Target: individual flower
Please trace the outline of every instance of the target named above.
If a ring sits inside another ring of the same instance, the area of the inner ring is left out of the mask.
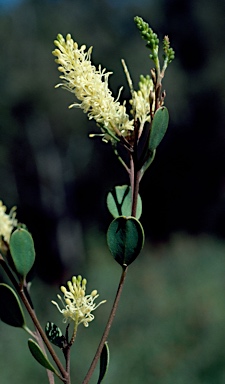
[[[56,86],[61,86],[74,94],[81,103],[74,103],[69,107],[79,107],[88,115],[89,119],[94,119],[101,128],[104,141],[110,141],[114,142],[119,141],[120,136],[128,136],[133,129],[133,120],[130,121],[124,104],[121,105],[118,100],[121,92],[121,87],[118,96],[115,100],[108,86],[109,75],[113,72],[108,72],[99,65],[98,69],[91,63],[91,58],[92,46],[87,51],[85,44],[79,48],[77,43],[72,39],[70,34],[66,35],[66,40],[60,33],[54,43],[57,48],[53,51],[53,55],[57,57],[56,62],[59,66],[58,69],[63,74],[59,77],[64,81]]]
[[[11,234],[13,229],[13,228],[17,226],[16,212],[15,211],[16,208],[14,206],[10,211],[8,215],[6,212],[7,208],[6,207],[0,199],[0,249],[2,249],[3,245],[4,242],[9,243]]]
[[[68,288],[61,286],[61,290],[64,295],[64,300],[60,295],[56,295],[61,302],[64,308],[60,308],[57,302],[53,301],[52,302],[64,316],[64,320],[65,324],[68,320],[74,321],[76,325],[83,323],[84,327],[88,327],[90,322],[94,319],[94,315],[91,312],[93,311],[102,304],[106,302],[106,300],[102,301],[97,304],[93,301],[99,296],[97,290],[93,290],[89,295],[85,295],[86,289],[87,280],[80,275],[78,276],[73,276],[72,281],[68,281],[67,284]]]

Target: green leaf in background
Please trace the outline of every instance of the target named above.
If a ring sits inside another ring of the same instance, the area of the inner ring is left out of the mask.
[[[12,233],[10,240],[10,250],[11,254],[14,264],[16,270],[19,275],[24,279],[28,273],[31,269],[35,260],[35,252],[34,245],[32,237],[28,231],[22,228],[19,228]]]
[[[55,323],[51,322],[47,322],[45,329],[45,332],[50,342],[62,349],[67,345],[66,339],[62,333],[62,332],[58,326]]]
[[[99,376],[97,384],[100,384],[103,380],[107,372],[109,364],[109,359],[110,355],[109,354],[109,349],[108,344],[106,341],[105,343],[101,353],[100,360],[100,369]]]
[[[25,320],[23,310],[20,302],[18,297],[16,293],[11,287],[6,284],[1,283],[0,286],[0,319],[7,324],[12,326],[17,327],[25,328]]]
[[[169,114],[167,108],[163,106],[156,111],[154,116],[153,119],[151,127],[149,145],[149,149],[153,152],[157,147],[160,143],[164,136],[168,127],[169,119]]]
[[[115,186],[112,191],[109,192],[107,196],[107,206],[110,212],[114,218],[115,218],[119,216],[125,216],[127,217],[131,215],[132,203],[131,189],[128,185],[125,185],[121,186]],[[142,211],[142,203],[140,195],[138,195],[137,209],[136,214],[136,218],[139,219],[141,215]]]
[[[59,374],[49,361],[47,357],[43,352],[40,347],[34,340],[30,339],[28,341],[28,346],[31,353],[38,363],[47,369],[53,372],[59,376]]]
[[[139,254],[143,246],[144,242],[144,231],[142,226],[140,222],[136,218],[132,217],[128,217],[120,216],[113,220],[110,225],[107,232],[107,241],[109,249],[113,256],[116,261],[122,266],[127,266],[132,263]]]

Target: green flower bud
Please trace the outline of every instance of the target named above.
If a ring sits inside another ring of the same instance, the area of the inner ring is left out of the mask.
[[[164,60],[166,60],[167,58],[168,64],[175,58],[175,53],[172,47],[170,47],[170,43],[169,38],[168,36],[165,36],[163,40]]]
[[[146,22],[140,17],[136,16],[134,19],[135,22],[138,28],[141,33],[142,38],[147,41],[147,47],[152,50],[158,49],[159,41],[158,37],[149,26],[150,25]]]

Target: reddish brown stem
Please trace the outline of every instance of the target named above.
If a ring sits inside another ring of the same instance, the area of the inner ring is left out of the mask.
[[[27,310],[31,318],[41,337],[50,353],[58,368],[62,376],[62,380],[65,384],[69,384],[70,382],[68,375],[62,364],[51,345],[49,341],[38,320],[34,311],[31,307],[29,302],[24,292],[23,288],[24,287],[19,285],[15,278],[10,269],[1,255],[0,256],[0,262],[19,295]]]
[[[127,271],[128,266],[124,266],[122,272],[118,288],[112,308],[110,313],[109,318],[107,323],[103,334],[97,350],[89,369],[84,379],[83,384],[87,384],[89,381],[93,373],[100,356],[105,343],[106,342],[113,322],[118,306],[124,283]]]

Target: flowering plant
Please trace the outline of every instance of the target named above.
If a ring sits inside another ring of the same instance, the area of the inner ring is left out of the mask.
[[[53,53],[59,66],[61,82],[55,87],[62,87],[74,94],[77,100],[70,107],[80,107],[89,118],[95,120],[101,132],[89,136],[101,136],[104,141],[110,143],[118,159],[127,172],[129,179],[129,185],[116,186],[107,194],[107,206],[113,218],[107,232],[107,242],[109,250],[122,269],[121,275],[115,299],[104,331],[95,355],[83,382],[85,384],[89,382],[98,361],[100,358],[100,370],[98,384],[101,383],[107,371],[109,360],[108,336],[118,306],[128,267],[139,255],[144,244],[144,230],[139,220],[142,212],[142,202],[139,193],[139,184],[145,172],[154,160],[157,148],[164,136],[168,127],[169,115],[164,103],[166,94],[162,89],[162,81],[167,67],[174,57],[174,52],[170,45],[168,35],[163,38],[163,63],[161,67],[159,56],[159,38],[141,17],[135,17],[135,23],[150,52],[150,58],[155,65],[147,76],[140,75],[139,89],[135,91],[126,63],[122,59],[122,63],[131,94],[130,109],[124,102],[120,104],[121,87],[117,98],[114,98],[108,84],[110,72],[100,66],[96,68],[91,61],[92,48],[86,49],[85,45],[79,47],[69,34],[64,38],[60,33],[54,43],[56,47]],[[60,304],[56,301],[51,301],[63,316],[63,322],[67,324],[64,332],[53,322],[48,322],[44,331],[34,310],[30,294],[29,273],[35,260],[35,251],[32,237],[23,224],[19,224],[16,218],[15,207],[6,215],[6,208],[0,200],[0,262],[15,288],[1,282],[0,287],[0,319],[9,325],[22,328],[32,336],[27,343],[34,358],[47,369],[49,384],[54,383],[55,375],[65,384],[71,384],[70,367],[70,352],[76,337],[78,326],[82,323],[86,328],[94,318],[93,311],[106,301],[95,302],[99,295],[96,289],[89,294],[86,294],[87,280],[81,276],[73,276],[66,286],[61,286],[62,297],[57,295]],[[20,302],[22,300],[35,326],[34,332],[28,328]],[[61,362],[51,344],[60,348],[65,358],[65,367]],[[50,362],[45,351],[46,346],[54,361],[55,367]],[[68,334],[72,327],[72,335]]]

